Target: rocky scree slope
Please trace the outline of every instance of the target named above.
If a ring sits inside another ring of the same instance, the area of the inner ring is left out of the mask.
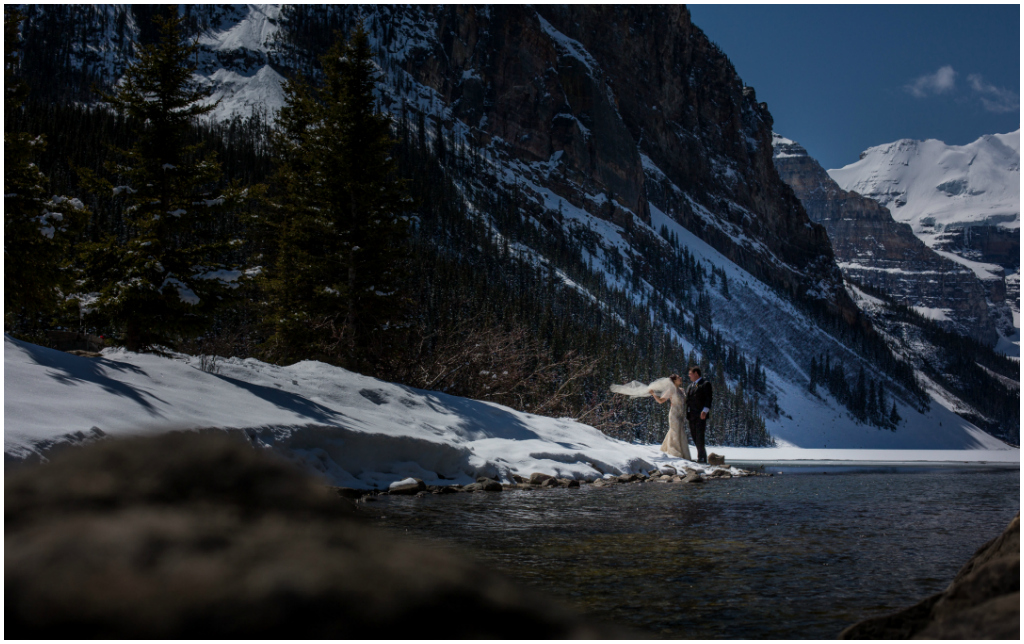
[[[753,89],[744,86],[724,54],[693,24],[685,7],[551,7],[451,8],[436,12],[436,44],[405,59],[405,70],[440,95],[458,120],[471,125],[482,140],[499,139],[507,154],[523,162],[551,166],[538,183],[594,215],[629,228],[633,217],[650,224],[650,202],[757,278],[799,296],[811,292],[852,317],[857,314],[842,289],[824,230],[811,223],[797,200],[780,184],[771,162],[771,117],[765,104],[757,102]]]

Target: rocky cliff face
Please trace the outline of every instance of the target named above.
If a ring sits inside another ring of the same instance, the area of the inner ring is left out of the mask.
[[[901,302],[948,327],[990,345],[996,342],[998,335],[990,315],[989,296],[998,302],[1005,298],[1005,294],[990,293],[990,284],[981,282],[971,270],[936,253],[915,236],[910,225],[896,222],[887,208],[876,201],[842,189],[804,148],[794,141],[776,135],[773,140],[774,162],[780,176],[793,190],[812,219],[826,228],[840,268],[853,281],[888,292]]]
[[[347,31],[362,22],[381,62],[380,101],[384,110],[426,115],[428,127],[441,120],[445,136],[487,148],[495,162],[546,205],[556,196],[629,232],[634,223],[651,224],[652,206],[689,230],[758,278],[796,297],[819,300],[852,322],[860,316],[845,290],[824,229],[810,221],[799,202],[779,179],[771,162],[771,116],[752,88],[744,86],[727,58],[693,23],[683,6],[384,6],[194,5],[182,9],[201,46],[196,72],[214,86],[218,118],[248,114],[262,106],[271,114],[281,103],[281,81],[294,70],[315,71],[316,58],[333,39],[336,30]],[[134,45],[152,40],[151,11],[140,5],[100,5],[81,7],[31,7],[25,29],[27,55],[47,58],[46,68],[67,83],[46,91],[89,101],[89,86],[115,83],[132,55]]]
[[[945,229],[942,241],[937,244],[937,248],[947,250],[970,260],[999,265],[1009,272],[1019,272],[1020,254],[1020,231],[1002,227],[985,225],[954,226]]]
[[[532,180],[577,206],[628,229],[633,216],[649,225],[654,205],[760,279],[799,295],[810,293],[854,318],[858,313],[843,291],[824,229],[811,223],[800,204],[779,180],[771,161],[771,116],[750,87],[744,87],[725,55],[693,24],[685,7],[547,6],[536,8],[517,6],[485,7],[456,6],[433,9],[374,8],[384,24],[401,24],[402,14],[415,10],[419,41],[410,49],[409,40],[383,29],[380,43],[403,71],[434,92],[453,117],[468,127],[469,135],[498,148],[525,165]]]

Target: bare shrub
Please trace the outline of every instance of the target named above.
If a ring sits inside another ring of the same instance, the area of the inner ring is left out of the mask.
[[[431,333],[417,338],[401,361],[391,362],[386,370],[391,378],[415,387],[439,391],[455,395],[496,402],[517,409],[550,416],[576,416],[585,407],[584,386],[588,377],[594,372],[596,361],[571,352],[555,358],[550,349],[530,330],[521,326],[505,326],[474,317],[441,326]]]
[[[213,374],[218,374],[220,371],[220,367],[218,363],[218,356],[210,354],[201,354],[199,357],[199,367],[201,371]]]

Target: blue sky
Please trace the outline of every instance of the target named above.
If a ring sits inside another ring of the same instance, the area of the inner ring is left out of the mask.
[[[693,22],[724,50],[746,85],[754,86],[759,101],[767,102],[776,132],[800,142],[827,169],[854,163],[865,148],[903,138],[921,139],[934,138],[953,144],[965,144],[985,134],[1010,132],[1020,128],[1020,9],[1018,5],[905,5],[901,6],[761,5],[689,5]]]

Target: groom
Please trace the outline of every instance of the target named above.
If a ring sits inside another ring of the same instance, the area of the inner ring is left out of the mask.
[[[707,418],[709,413],[713,395],[711,382],[703,379],[700,367],[692,366],[689,370],[688,375],[691,382],[687,389],[685,398],[686,402],[686,416],[689,424],[690,434],[694,441],[697,451],[698,463],[708,463],[705,448],[705,437]]]

